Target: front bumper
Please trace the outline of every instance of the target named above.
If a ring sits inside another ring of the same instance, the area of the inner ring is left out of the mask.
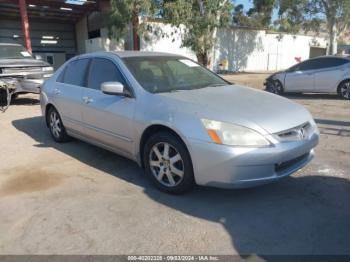
[[[19,79],[17,84],[16,86],[15,93],[33,93],[38,94],[40,93],[40,89],[46,79]]]
[[[314,154],[313,149],[318,143],[319,135],[315,132],[309,139],[305,140],[289,142],[284,142],[277,144],[272,147],[260,148],[237,148],[205,142],[197,140],[190,140],[190,151],[192,159],[196,183],[202,185],[226,188],[243,188],[256,186],[269,183],[290,175],[303,167],[312,160]]]

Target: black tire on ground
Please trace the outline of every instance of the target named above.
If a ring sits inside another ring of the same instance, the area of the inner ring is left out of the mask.
[[[16,93],[15,93],[11,95],[11,100],[14,100],[18,98],[18,94]]]
[[[284,92],[283,86],[281,82],[278,80],[270,80],[272,81],[268,81],[266,85],[266,91],[279,95],[282,95]]]
[[[64,126],[60,116],[57,110],[53,107],[51,107],[48,112],[47,117],[47,121],[49,129],[51,135],[54,140],[55,141],[59,143],[63,143],[68,141],[69,137],[66,132],[66,130]]]
[[[339,85],[338,89],[338,93],[343,99],[350,100],[350,80],[346,80],[344,81]]]
[[[159,132],[150,137],[147,141],[143,149],[143,160],[145,171],[147,175],[158,189],[165,192],[173,194],[182,194],[190,190],[195,184],[195,183],[191,158],[186,146],[181,139],[169,132]],[[169,158],[164,158],[165,144],[169,145],[168,153]],[[179,153],[181,159],[173,163],[171,159],[175,159],[174,156],[178,156]],[[153,149],[157,148],[161,156],[161,160]],[[184,175],[178,177],[176,174],[180,169]],[[161,168],[167,172],[160,177]],[[159,166],[155,166],[150,163],[159,163]],[[173,185],[169,185],[171,181],[176,183]]]

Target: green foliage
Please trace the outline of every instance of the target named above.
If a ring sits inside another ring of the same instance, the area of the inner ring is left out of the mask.
[[[292,33],[298,32],[301,28],[305,31],[318,31],[322,28],[322,24],[327,26],[329,38],[329,53],[333,54],[335,50],[335,44],[338,33],[342,34],[350,24],[350,0],[277,0],[279,8],[279,19],[276,23],[281,31],[294,32]]]
[[[279,18],[274,22],[274,25],[277,26],[279,31],[293,33],[297,33],[301,31],[305,26],[304,22],[307,19],[305,15],[306,13],[306,8],[307,0],[277,0],[276,5],[278,5],[278,14]]]
[[[272,12],[275,6],[275,0],[253,0],[253,7],[246,12],[244,12],[244,6],[241,4],[235,6],[233,14],[233,25],[241,27],[253,28],[262,29],[269,28],[271,24],[272,16]]]
[[[133,25],[138,33],[141,34],[146,31],[150,31],[152,29],[144,23],[139,23],[137,17],[141,15],[146,18],[153,18],[157,17],[160,11],[161,6],[162,2],[158,1],[146,0],[111,0],[111,10],[109,14],[108,24],[109,34],[110,37],[118,40],[124,38],[130,27],[130,25]]]
[[[173,25],[179,27],[180,25],[184,25],[183,32],[183,40],[182,45],[191,48],[197,55],[198,60],[206,66],[208,63],[209,55],[215,43],[214,33],[217,28],[221,28],[230,25],[232,5],[230,1],[224,0],[172,0],[168,1],[164,1],[164,18]]]
[[[271,23],[272,13],[274,7],[275,1],[276,0],[253,0],[253,8],[252,8],[247,12],[248,16],[254,19],[257,23],[263,27],[269,27]]]

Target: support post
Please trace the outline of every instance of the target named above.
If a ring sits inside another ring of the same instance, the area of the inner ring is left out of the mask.
[[[22,29],[24,38],[24,42],[25,46],[28,51],[28,52],[32,53],[32,49],[30,35],[29,28],[29,24],[27,11],[27,7],[26,0],[19,0],[19,4],[21,16],[22,24]]]

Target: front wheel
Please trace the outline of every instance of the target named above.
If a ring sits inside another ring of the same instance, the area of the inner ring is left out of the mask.
[[[279,95],[282,95],[283,93],[284,92],[282,83],[278,80],[270,80],[272,81],[268,81],[266,85],[266,91]]]
[[[345,99],[348,100],[350,100],[350,80],[345,80],[347,81],[342,82],[340,86],[339,87],[338,91],[340,96]]]
[[[148,139],[144,148],[143,160],[146,173],[157,188],[168,193],[179,194],[189,191],[193,186],[195,184],[191,159],[186,147],[180,139],[171,133],[162,132],[154,135]]]

